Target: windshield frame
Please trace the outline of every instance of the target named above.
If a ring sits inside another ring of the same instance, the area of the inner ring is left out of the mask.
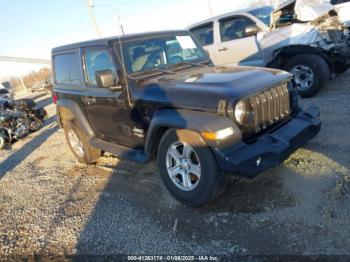
[[[147,35],[128,39],[121,38],[113,41],[112,45],[116,54],[118,61],[123,69],[123,74],[125,74],[127,78],[134,80],[141,79],[147,77],[157,76],[162,74],[166,74],[165,72],[161,72],[154,69],[158,69],[168,71],[179,71],[188,68],[196,66],[195,63],[201,64],[205,65],[206,63],[210,64],[211,61],[207,53],[200,44],[194,36],[189,32],[180,32],[176,33],[170,32],[172,33],[167,33],[151,35]],[[169,64],[159,67],[152,68],[136,72],[129,72],[125,66],[125,61],[124,46],[131,43],[141,41],[156,39],[160,39],[170,37],[175,37],[178,36],[190,36],[193,41],[203,56],[204,59],[196,59],[188,61],[182,61],[181,63]],[[123,57],[121,53],[122,48]]]

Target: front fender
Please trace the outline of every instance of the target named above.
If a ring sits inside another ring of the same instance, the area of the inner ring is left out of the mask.
[[[228,144],[232,144],[242,139],[242,135],[239,129],[234,123],[233,121],[226,117],[211,113],[195,111],[168,109],[164,110],[159,110],[154,114],[147,132],[145,144],[145,152],[147,156],[150,156],[157,143],[154,142],[160,140],[158,130],[164,128],[169,128],[186,129],[201,133],[205,131],[214,132],[230,127],[232,127],[234,131],[234,135],[223,141],[212,141],[206,140],[209,147],[214,148],[223,147]]]
[[[322,49],[310,46],[304,45],[293,45],[289,46],[285,46],[278,49],[274,51],[273,55],[266,65],[269,67],[282,67],[285,62],[288,58],[296,55],[307,54],[307,53],[312,54],[316,54],[320,56],[325,59],[331,70],[333,70],[334,66],[333,62],[331,60],[328,56]],[[281,60],[280,58],[285,58]]]

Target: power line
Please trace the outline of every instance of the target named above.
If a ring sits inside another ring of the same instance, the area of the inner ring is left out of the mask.
[[[102,7],[117,6],[124,6],[137,4],[144,3],[149,3],[151,1],[155,1],[153,0],[138,0],[136,1],[131,1],[115,3],[109,3],[99,4],[95,4],[94,7],[98,8]]]
[[[30,58],[22,57],[4,56],[0,56],[0,61],[18,62],[30,63],[43,64],[50,64],[51,66],[51,60],[44,59]]]

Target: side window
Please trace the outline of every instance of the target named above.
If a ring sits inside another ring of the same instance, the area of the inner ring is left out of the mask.
[[[209,24],[202,25],[198,27],[196,27],[190,30],[191,32],[196,38],[202,46],[210,45],[213,44],[214,41],[213,36],[213,23],[207,23]]]
[[[220,22],[220,31],[221,41],[224,42],[242,38],[247,37],[245,31],[248,26],[256,24],[248,18],[241,16],[240,17],[236,17],[222,20]]]
[[[95,74],[97,71],[106,70],[111,70],[115,75],[116,71],[110,56],[107,50],[87,50],[85,54],[85,58],[86,76],[85,76],[87,84],[91,86],[95,86],[96,84]]]
[[[63,54],[54,56],[54,62],[55,82],[58,84],[72,84],[79,85],[80,83],[80,79],[79,60],[77,54],[73,53],[66,53],[68,54]]]

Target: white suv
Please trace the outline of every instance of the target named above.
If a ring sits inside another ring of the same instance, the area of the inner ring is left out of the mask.
[[[192,25],[188,28],[202,45],[209,53],[211,58],[216,65],[244,65],[280,68],[290,72],[294,75],[301,97],[311,97],[326,84],[332,74],[345,72],[350,66],[350,41],[349,32],[345,25],[339,21],[333,6],[329,3],[319,6],[305,6],[309,0],[299,0],[297,1],[288,1],[275,10],[268,6],[227,13]],[[300,19],[311,19],[306,21]],[[299,13],[301,5],[303,7]]]

